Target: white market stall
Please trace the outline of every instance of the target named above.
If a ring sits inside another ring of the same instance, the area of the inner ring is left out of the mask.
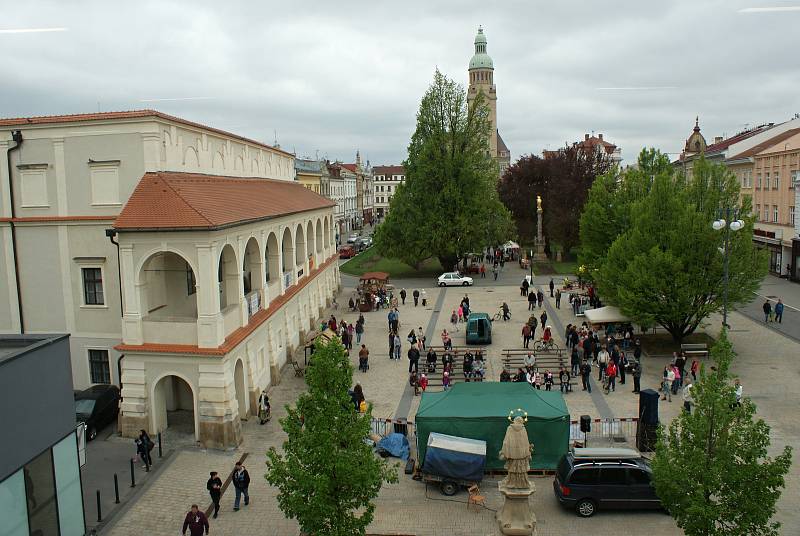
[[[631,319],[624,315],[617,307],[611,306],[605,306],[594,309],[589,309],[585,311],[585,317],[588,322],[593,325],[598,324],[607,324],[630,323]]]

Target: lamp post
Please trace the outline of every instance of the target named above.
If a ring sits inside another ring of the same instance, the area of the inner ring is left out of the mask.
[[[722,324],[724,328],[728,328],[727,321],[727,310],[729,277],[729,259],[730,231],[737,231],[744,227],[744,221],[738,218],[738,210],[729,207],[725,209],[723,218],[723,211],[720,211],[720,218],[716,220],[712,223],[712,228],[717,231],[724,230],[724,244],[722,253],[724,258],[724,277],[723,300],[723,319]]]

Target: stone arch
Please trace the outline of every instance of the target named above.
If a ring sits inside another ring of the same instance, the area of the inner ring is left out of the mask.
[[[199,169],[199,156],[197,151],[193,146],[188,146],[184,153],[184,165],[187,169],[194,170]]]
[[[170,412],[175,418],[172,423],[176,424],[184,421],[175,413],[191,410],[192,414],[192,424],[195,441],[199,441],[199,418],[198,411],[199,405],[197,391],[191,381],[183,374],[173,371],[169,371],[159,375],[152,383],[150,394],[150,433],[155,434],[163,431],[170,426]],[[192,399],[188,400],[187,393]]]
[[[137,270],[137,284],[140,312],[143,318],[155,320],[166,319],[177,322],[184,321],[196,321],[198,315],[197,308],[197,273],[189,262],[181,253],[170,250],[158,249],[144,257]]]
[[[251,173],[254,175],[258,175],[260,172],[260,168],[258,160],[254,158],[251,163]]]
[[[306,245],[304,232],[302,224],[297,224],[295,231],[295,240],[294,244],[295,248],[295,257],[294,261],[296,266],[304,266],[306,258]]]
[[[234,160],[234,170],[239,171],[243,171],[244,165],[244,160],[242,156],[238,154]]]
[[[288,226],[284,229],[281,241],[282,255],[282,269],[283,273],[293,271],[294,253],[294,244],[292,234]]]
[[[265,247],[265,280],[267,285],[269,285],[274,281],[280,281],[281,272],[280,257],[281,249],[276,235],[274,232],[270,232],[267,239]]]
[[[238,414],[240,419],[245,419],[249,413],[248,378],[245,369],[244,360],[239,356],[234,363],[234,387],[235,395],[238,405]]]
[[[309,220],[306,226],[305,234],[307,242],[306,252],[306,256],[316,267],[316,260],[314,259],[314,255],[317,250],[315,242],[315,235],[313,221]],[[309,265],[309,270],[311,270],[313,266]]]
[[[238,304],[239,292],[239,281],[240,273],[239,266],[234,249],[230,244],[225,244],[220,254],[218,264],[219,304],[221,310]]]
[[[263,269],[264,263],[261,256],[261,249],[256,238],[251,236],[246,243],[242,268],[242,274],[244,290],[245,294],[262,289],[264,280]]]
[[[331,235],[330,222],[329,217],[324,217],[324,243],[326,248],[331,246]]]
[[[322,252],[324,246],[323,239],[323,233],[322,220],[318,218],[316,221],[315,237],[315,241],[316,251],[318,254]]]
[[[224,155],[221,151],[217,151],[214,155],[212,163],[212,169],[217,170],[225,170],[225,159]]]

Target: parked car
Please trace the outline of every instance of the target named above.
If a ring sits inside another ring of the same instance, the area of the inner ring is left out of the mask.
[[[103,384],[93,386],[75,395],[76,422],[85,422],[87,440],[93,440],[99,431],[116,419],[118,413],[120,396],[119,388],[114,385]]]
[[[648,462],[637,450],[620,448],[576,448],[563,456],[559,463],[553,483],[554,493],[561,504],[574,509],[580,517],[591,517],[600,508],[615,509],[658,509],[662,507],[652,482],[652,471]]]
[[[365,248],[371,247],[373,243],[373,240],[371,236],[367,236],[362,238],[362,244],[363,242]]]
[[[351,258],[356,255],[355,247],[352,245],[339,246],[339,259],[347,259]]]
[[[347,241],[348,244],[353,244],[359,239],[359,235],[356,233],[351,233],[348,238]]]
[[[466,333],[466,344],[492,344],[492,324],[491,319],[487,313],[470,313],[467,320]]]
[[[449,272],[441,274],[437,281],[438,286],[442,287],[447,286],[469,286],[473,285],[473,278],[466,276],[464,276],[457,272]]]

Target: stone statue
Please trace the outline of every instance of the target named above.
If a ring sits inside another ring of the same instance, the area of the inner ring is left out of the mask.
[[[524,421],[521,416],[517,416],[508,427],[499,456],[501,460],[505,460],[505,467],[508,473],[503,482],[507,488],[522,489],[529,489],[530,485],[527,475],[534,446],[529,443]]]
[[[536,202],[537,200],[537,211],[540,212],[543,210],[542,207],[542,201],[541,196],[537,195]]]

